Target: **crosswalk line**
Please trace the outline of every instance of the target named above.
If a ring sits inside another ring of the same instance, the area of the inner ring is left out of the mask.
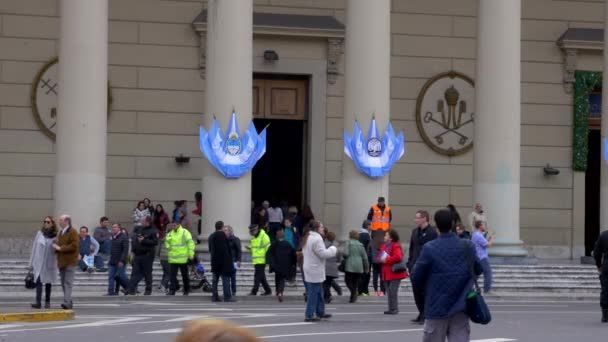
[[[492,338],[490,339],[485,339],[471,340],[471,342],[505,342],[518,341],[514,339],[502,338]]]
[[[24,325],[14,324],[5,324],[7,325],[2,324],[1,326],[0,324],[0,330],[4,329],[8,329],[13,328],[21,327]]]
[[[278,327],[295,326],[310,325],[315,323],[305,322],[294,322],[290,323],[282,323],[266,324],[244,325],[240,327],[247,328],[252,328],[250,329],[257,328]],[[141,332],[137,334],[175,334],[180,332],[183,328],[173,328],[175,329],[157,330],[155,331]]]
[[[70,329],[92,327],[96,327],[115,324],[130,322],[139,321],[146,318],[140,317],[127,317],[125,318],[114,319],[104,320],[100,320],[92,322],[71,324],[57,326],[41,327],[32,328],[14,329],[2,330],[2,333],[15,332],[37,331],[50,330]]]
[[[350,331],[328,332],[319,332],[315,333],[311,332],[307,333],[291,334],[277,335],[261,336],[260,339],[271,339],[293,337],[303,337],[329,335],[342,335],[365,334],[373,334],[390,333],[413,332],[419,332],[424,330],[419,328],[417,329],[409,329],[387,330],[380,330],[358,331]]]
[[[210,316],[202,316],[198,315],[196,316],[184,316],[166,320],[163,322],[179,322],[186,321],[195,320],[207,318]]]

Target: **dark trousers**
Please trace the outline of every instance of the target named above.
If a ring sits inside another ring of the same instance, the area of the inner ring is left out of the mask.
[[[261,284],[266,294],[267,293],[271,293],[271,290],[269,286],[266,278],[265,269],[266,264],[259,264],[254,266],[255,271],[254,276],[254,284],[251,293],[255,295],[258,291],[260,284]]]
[[[412,290],[414,298],[415,303],[420,315],[420,317],[424,319],[425,298],[425,296],[424,289],[416,287],[415,287],[412,282]]]
[[[369,294],[369,284],[371,276],[371,274],[369,273],[365,273],[363,274],[362,275],[359,284],[359,289],[358,287],[359,294]]]
[[[329,276],[325,276],[325,280],[323,283],[323,300],[324,298],[326,302],[327,301],[332,298],[331,297],[331,290],[332,286],[336,281],[336,277]]]
[[[373,265],[372,263],[373,277],[373,283],[374,291],[377,292],[380,290],[381,292],[385,292],[385,287],[384,283],[381,278],[381,270],[382,266],[383,265],[374,263]]]
[[[219,300],[218,285],[220,277],[221,277],[223,292],[223,297],[224,301],[231,300],[232,296],[231,290],[231,286],[230,274],[225,274],[213,273],[212,282],[212,300]]]
[[[237,291],[236,272],[237,271],[233,271],[230,275],[230,280],[231,290],[232,296],[236,296]]]
[[[134,256],[133,260],[131,277],[129,284],[129,292],[135,292],[140,281],[145,278],[145,292],[149,294],[152,290],[152,280],[153,282],[152,273],[154,257],[155,256],[152,255],[148,256]]]
[[[287,275],[281,273],[275,272],[275,286],[276,294],[281,294],[284,292],[285,286],[286,281],[288,277]]]
[[[36,304],[40,305],[41,304],[42,294],[42,289],[43,285],[40,280],[39,276],[36,282]],[[50,283],[46,283],[45,286],[45,303],[50,303],[51,293],[52,284]]]
[[[361,275],[360,273],[356,273],[346,272],[345,275],[345,281],[346,285],[350,292],[350,302],[353,303],[356,301],[358,294],[358,286]]]
[[[600,304],[602,309],[604,310],[608,310],[608,272],[604,271],[600,276],[601,288],[601,293]]]
[[[184,293],[190,293],[190,286],[188,270],[188,263],[182,264],[170,264],[170,292],[175,293],[177,289],[178,285],[177,277],[178,269],[180,273],[181,273],[184,287]]]
[[[161,284],[165,289],[169,289],[171,274],[171,270],[169,262],[166,260],[161,260],[160,262],[162,267],[163,275],[162,274]],[[178,281],[176,289],[177,288],[179,288],[179,283]]]

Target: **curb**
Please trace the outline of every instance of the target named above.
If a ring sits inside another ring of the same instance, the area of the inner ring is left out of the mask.
[[[73,310],[50,310],[48,311],[32,312],[10,313],[0,313],[0,323],[17,322],[37,322],[58,321],[74,320],[75,314]]]

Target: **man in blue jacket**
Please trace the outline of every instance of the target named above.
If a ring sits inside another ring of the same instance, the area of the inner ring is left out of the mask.
[[[465,313],[465,304],[466,296],[473,286],[473,280],[470,270],[469,261],[472,257],[475,275],[482,274],[482,267],[475,253],[475,249],[470,241],[459,239],[452,231],[452,215],[446,208],[435,213],[435,222],[440,233],[439,238],[424,245],[421,254],[414,267],[411,276],[412,283],[416,287],[421,287],[425,289],[425,321],[423,342],[445,341],[446,337],[451,341],[469,341],[470,333],[469,318]]]

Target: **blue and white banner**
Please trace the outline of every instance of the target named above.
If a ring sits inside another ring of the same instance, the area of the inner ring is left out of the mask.
[[[222,135],[220,125],[215,117],[209,132],[200,126],[200,149],[210,163],[226,178],[239,178],[251,170],[266,151],[266,127],[258,134],[252,121],[244,135],[243,139],[241,139],[235,113],[233,112],[226,134]]]
[[[396,136],[390,121],[382,139],[381,140],[376,123],[375,118],[373,118],[368,133],[367,141],[364,137],[360,127],[356,120],[352,136],[349,136],[347,131],[344,132],[344,151],[347,156],[352,159],[357,169],[371,178],[379,178],[383,177],[389,173],[392,167],[405,153],[405,145],[403,131]]]

